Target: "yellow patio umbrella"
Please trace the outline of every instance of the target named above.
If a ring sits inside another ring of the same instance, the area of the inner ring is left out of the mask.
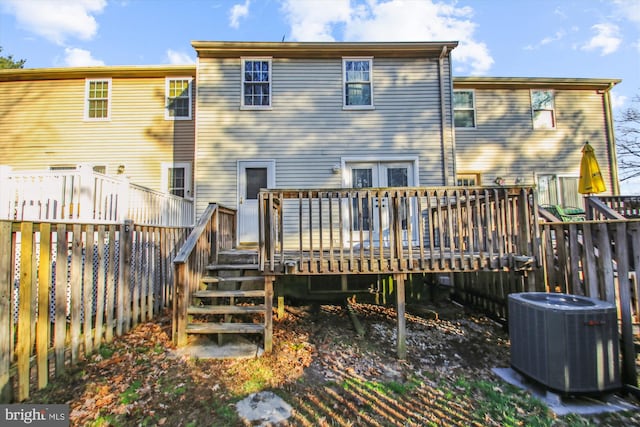
[[[583,155],[581,159],[578,191],[583,194],[592,194],[604,192],[606,189],[605,184],[593,148],[587,140],[582,150]]]

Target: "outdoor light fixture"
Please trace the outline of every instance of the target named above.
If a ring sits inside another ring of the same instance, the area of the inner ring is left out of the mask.
[[[342,170],[340,166],[340,165],[337,164],[332,167],[332,173],[335,174],[340,174]]]
[[[506,183],[505,182],[504,178],[500,177],[497,177],[494,181],[497,185],[502,186]]]

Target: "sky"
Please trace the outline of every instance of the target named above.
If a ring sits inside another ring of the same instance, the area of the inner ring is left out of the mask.
[[[614,114],[632,106],[633,96],[640,96],[640,0],[206,0],[0,0],[0,55],[26,60],[25,68],[107,65],[147,65],[195,63],[196,57],[190,42],[201,41],[458,41],[459,45],[452,53],[455,76],[532,77],[578,77],[623,79],[612,91]]]

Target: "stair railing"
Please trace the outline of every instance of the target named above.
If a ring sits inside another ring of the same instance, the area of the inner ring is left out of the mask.
[[[216,261],[220,250],[232,248],[236,238],[235,218],[236,211],[211,202],[201,216],[190,234],[174,259],[174,272],[175,284],[173,290],[173,311],[172,334],[173,341],[176,346],[184,346],[187,342],[186,326],[187,322],[187,309],[192,293],[197,290],[207,265]]]

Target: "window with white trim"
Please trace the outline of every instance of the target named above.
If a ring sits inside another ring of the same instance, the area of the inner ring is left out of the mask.
[[[481,185],[481,174],[474,172],[462,172],[457,174],[456,175],[456,185],[459,186],[472,187]]]
[[[180,78],[166,78],[166,103],[165,118],[168,120],[187,120],[191,119],[191,111],[192,101],[191,94],[192,92],[191,87],[192,77],[182,77]]]
[[[191,162],[164,162],[162,165],[162,190],[169,193],[180,197],[189,198],[191,197]]]
[[[531,99],[532,115],[533,129],[556,129],[554,101],[554,90],[531,90]]]
[[[344,108],[373,108],[372,68],[372,58],[343,58],[343,81],[344,85],[343,104]]]
[[[88,120],[108,120],[110,117],[110,106],[111,84],[111,79],[86,79],[86,94],[85,117]]]
[[[454,90],[454,123],[456,128],[476,128],[475,107],[475,94],[473,90]]]
[[[583,204],[582,197],[578,191],[579,177],[568,175],[537,175],[537,192],[539,205],[560,205],[564,207],[573,207],[580,208]]]
[[[271,58],[242,58],[242,99],[241,104],[243,108],[252,109],[271,108]]]

